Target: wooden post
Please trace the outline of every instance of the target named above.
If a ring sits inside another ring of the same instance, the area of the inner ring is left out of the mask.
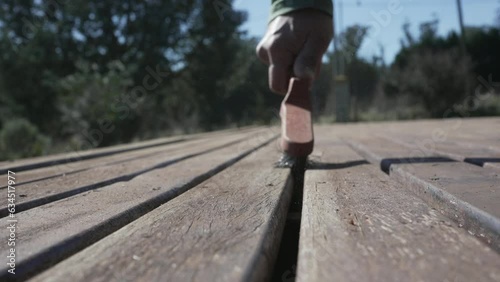
[[[460,29],[460,51],[462,60],[464,60],[464,66],[463,64],[464,73],[468,72],[467,68],[465,64],[465,61],[467,53],[465,41],[465,31],[463,19],[463,13],[461,0],[457,0],[457,5],[459,21]],[[464,95],[467,95],[468,92],[470,87],[470,84],[468,80],[465,81],[464,91]]]
[[[335,1],[333,1],[334,9],[334,60],[335,60],[333,88],[335,99],[335,104],[336,122],[348,122],[350,115],[350,105],[349,82],[347,77],[345,74],[345,62],[343,54],[340,54],[338,47],[338,41],[337,35],[335,31],[336,27],[335,22]],[[342,21],[342,1],[340,2],[339,25],[340,25]],[[340,34],[340,31],[337,33]]]
[[[461,0],[457,0],[457,5],[459,21],[461,37],[460,45],[462,57],[466,55],[465,36],[465,31],[463,19],[463,14]]]
[[[350,119],[350,104],[349,81],[346,75],[337,75],[335,78],[335,83],[336,105],[336,122],[348,122]]]

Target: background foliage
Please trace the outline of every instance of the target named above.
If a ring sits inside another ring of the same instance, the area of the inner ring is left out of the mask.
[[[84,149],[167,135],[253,124],[267,124],[275,120],[281,97],[269,93],[267,81],[267,68],[257,60],[254,51],[258,39],[248,37],[240,26],[246,21],[246,13],[232,9],[231,1],[177,0],[129,0],[125,1],[97,0],[3,0],[0,4],[0,159],[11,159],[70,150]],[[316,118],[334,119],[335,87],[333,80],[338,62],[345,62],[345,73],[349,79],[353,120],[373,120],[403,118],[442,117],[451,107],[456,115],[464,115],[463,102],[480,85],[479,76],[485,81],[500,80],[500,12],[497,27],[467,27],[465,55],[460,52],[459,35],[452,33],[444,37],[437,34],[438,21],[421,24],[420,34],[416,36],[409,32],[409,24],[403,27],[406,33],[395,61],[389,66],[382,60],[383,48],[380,56],[365,58],[359,57],[358,50],[371,31],[365,26],[349,26],[339,37],[339,49],[335,52],[331,51],[325,56],[323,70],[314,87],[314,113]],[[476,103],[468,115],[491,115],[500,113],[498,94],[492,94]],[[498,93],[498,84],[481,88],[481,93]],[[462,112],[454,106],[462,105]]]

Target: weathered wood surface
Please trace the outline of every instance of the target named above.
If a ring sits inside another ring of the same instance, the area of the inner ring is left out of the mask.
[[[376,137],[366,139],[354,139],[346,140],[354,149],[372,162],[379,164],[382,170],[386,171],[393,177],[404,183],[406,188],[426,199],[431,206],[455,220],[494,248],[500,251],[500,176],[497,171],[483,168],[473,165],[433,155],[418,149],[414,149]]]
[[[185,137],[172,137],[159,140],[155,140],[143,142],[139,142],[136,144],[130,144],[115,146],[108,148],[101,148],[82,151],[73,151],[69,153],[64,153],[53,155],[20,160],[16,161],[5,161],[0,168],[0,174],[5,174],[9,170],[20,172],[43,167],[52,166],[58,164],[66,164],[83,160],[108,156],[121,153],[158,146],[176,143],[186,140]],[[84,147],[84,149],[92,148],[90,144],[89,147]]]
[[[459,119],[439,120],[417,121],[396,122],[366,125],[371,127],[370,132],[379,135],[383,135],[399,137],[407,135],[411,135],[415,137],[414,142],[423,146],[432,145],[436,143],[447,142],[455,142],[465,146],[470,146],[493,150],[500,153],[500,136],[499,132],[500,126],[500,119],[496,118],[475,118],[473,119]]]
[[[71,174],[56,178],[51,178],[36,182],[30,182],[24,185],[20,184],[16,186],[19,197],[16,202],[18,211],[29,209],[40,205],[61,199],[80,193],[108,185],[121,181],[127,181],[138,175],[153,169],[170,165],[188,158],[192,158],[218,148],[230,145],[239,142],[243,142],[252,135],[263,136],[269,135],[269,129],[265,129],[255,132],[245,133],[237,133],[204,140],[178,144],[175,148],[178,150],[165,150],[147,158],[138,158],[123,162],[112,163],[107,165],[97,166]],[[8,198],[4,197],[0,199],[0,205],[6,208],[0,209],[0,216],[3,217],[8,214],[6,207]],[[23,179],[22,173],[18,173],[18,179]]]
[[[500,281],[500,255],[481,243],[413,194],[402,185],[383,173],[375,165],[363,163],[363,158],[341,142],[320,134],[313,157],[317,163],[305,172],[304,197],[300,236],[297,281]]]
[[[270,274],[279,242],[291,196],[291,189],[287,170],[273,168],[272,164],[280,156],[273,143],[245,158],[231,167],[151,212],[37,277],[33,281],[198,281],[261,281]]]
[[[218,135],[236,131],[240,131],[240,132],[256,128],[252,126],[250,127],[246,127],[238,130],[232,129],[223,130],[214,132],[202,133],[156,139],[128,144],[119,145],[107,148],[99,148],[82,151],[74,151],[73,148],[68,148],[71,152],[33,158],[25,159],[14,161],[8,161],[0,162],[0,174],[6,174],[8,169],[19,172],[44,167],[60,164],[67,164],[84,160],[108,156],[131,151],[138,150],[181,142],[189,139],[206,137]],[[87,140],[88,141],[81,149],[88,149],[93,147],[91,141]],[[98,139],[99,135],[93,137]]]
[[[120,182],[101,188],[85,192],[71,197],[22,212],[17,215],[18,221],[23,223],[18,228],[18,240],[23,243],[17,247],[18,256],[17,277],[24,277],[49,266],[60,260],[108,235],[123,226],[212,176],[262,146],[274,140],[277,136],[271,131],[267,130],[267,135],[255,135],[241,142],[226,146],[163,168],[159,168],[142,174],[128,181]],[[0,226],[5,229],[8,224],[6,218],[2,218],[0,222]],[[6,274],[5,266],[2,265],[1,276]],[[2,255],[6,254],[7,250],[2,249]]]
[[[193,137],[186,136],[184,141],[175,142],[164,145],[153,146],[112,155],[105,157],[100,157],[53,165],[29,170],[19,174],[16,180],[17,186],[38,181],[69,175],[100,166],[111,165],[119,163],[128,162],[138,159],[150,157],[159,154],[172,151],[183,148],[195,147],[209,140],[218,140],[230,135],[253,132],[257,133],[258,128],[236,131],[226,131],[218,133],[210,133],[196,135]],[[0,186],[1,190],[7,186]]]
[[[448,157],[459,161],[471,163],[476,165],[500,170],[500,150],[493,149],[493,146],[482,146],[468,142],[458,142],[454,140],[436,140],[430,139],[422,141],[422,137],[414,134],[394,134],[380,136],[382,137],[402,145],[421,150],[430,154],[435,154]]]
[[[215,281],[259,281],[265,278],[284,276],[271,268],[280,242],[284,242],[278,258],[280,270],[285,260],[282,250],[298,245],[298,229],[283,241],[281,234],[284,224],[300,217],[295,202],[300,194],[294,193],[293,213],[285,215],[290,199],[290,170],[273,170],[272,165],[279,155],[279,129],[250,128],[183,137],[182,141],[162,145],[165,139],[90,151],[88,157],[61,162],[71,154],[0,163],[0,168],[23,167],[17,174],[17,259],[17,280],[31,278],[37,281],[156,281],[179,281],[192,280]],[[500,146],[500,118],[485,118],[326,125],[315,125],[317,145],[311,158],[314,162],[306,172],[297,280],[305,281],[500,281],[500,209],[500,183],[496,160]],[[9,280],[3,263],[0,282]],[[8,218],[0,218],[0,229],[6,230]],[[433,150],[421,149],[433,141]],[[8,250],[2,247],[0,256],[5,257]],[[3,182],[0,190],[7,191]],[[0,202],[6,204],[6,196]]]

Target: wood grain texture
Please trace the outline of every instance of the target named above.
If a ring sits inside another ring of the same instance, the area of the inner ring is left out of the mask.
[[[63,153],[54,155],[37,157],[5,162],[0,168],[0,174],[5,174],[9,170],[18,172],[60,164],[65,164],[78,161],[95,158],[104,157],[116,154],[121,153],[158,146],[184,141],[186,137],[172,137],[170,138],[166,138],[149,141],[135,143],[115,146],[108,148],[101,148],[82,151],[72,151],[68,153]],[[68,150],[72,150],[72,148],[68,148]],[[89,142],[89,147],[91,147]]]
[[[500,153],[500,118],[471,118],[469,119],[450,119],[419,121],[410,121],[397,123],[386,126],[381,126],[376,132],[372,130],[372,133],[377,133],[381,135],[386,134],[389,136],[401,136],[410,135],[415,137],[414,141],[421,145],[426,146],[445,141],[457,143],[464,146],[469,146],[485,148]],[[381,123],[381,125],[386,125],[386,123]]]
[[[290,156],[301,157],[307,156],[312,152],[314,144],[314,137],[311,112],[312,108],[311,101],[311,81],[307,79],[290,78],[288,93],[287,93],[281,104],[280,111],[282,133],[281,140],[281,146],[284,152]]]
[[[126,181],[138,175],[157,167],[167,166],[179,161],[205,153],[215,149],[224,147],[236,142],[245,142],[247,138],[253,135],[258,136],[268,136],[269,129],[263,129],[257,132],[245,133],[239,133],[206,140],[200,144],[195,145],[188,143],[180,149],[172,152],[167,150],[163,152],[145,158],[135,159],[126,162],[112,163],[108,165],[99,166],[79,172],[45,180],[16,186],[18,195],[24,195],[16,199],[16,211],[22,211],[87,191],[115,183],[121,181]],[[4,197],[0,199],[0,205],[4,207],[0,211],[0,216],[4,217],[8,214],[7,207],[8,198]],[[22,172],[16,174],[17,178],[22,179]]]
[[[101,188],[93,190],[16,214],[18,221],[23,223],[19,225],[17,232],[19,242],[24,242],[17,247],[16,277],[21,279],[49,266],[90,245],[162,204],[168,201],[236,162],[258,148],[270,142],[277,137],[273,132],[269,131],[267,136],[255,136],[239,143],[162,168],[156,169],[138,176],[128,181],[120,182]],[[7,223],[5,218],[0,220],[0,228],[6,228]],[[7,272],[3,265],[0,274],[0,281]],[[6,255],[6,249],[2,249],[1,254]]]
[[[500,118],[496,117],[494,118],[443,119],[425,120],[399,121],[375,122],[366,122],[329,125],[316,125],[318,132],[323,131],[335,132],[336,136],[348,139],[352,137],[356,138],[386,135],[391,136],[412,135],[416,135],[416,141],[425,145],[430,141],[445,140],[478,146],[500,152]]]
[[[414,149],[374,137],[369,139],[346,140],[356,151],[374,163],[380,164],[381,168],[403,184],[407,188],[419,195],[435,208],[461,224],[472,233],[498,251],[500,251],[500,200],[500,176],[497,171],[483,168],[466,163],[456,162],[446,158],[437,157],[419,149]]]
[[[189,140],[163,146],[147,147],[146,143],[87,151],[89,160],[79,159],[70,163],[77,166],[70,175],[32,182],[29,190],[23,190],[29,185],[18,185],[18,203],[22,205],[38,199],[47,199],[18,214],[18,279],[23,280],[45,270],[32,281],[186,281],[260,281],[269,277],[279,241],[290,196],[288,170],[276,170],[263,164],[272,164],[279,156],[279,140],[262,149],[278,130],[250,130],[181,137]],[[318,150],[310,157],[315,161],[306,176],[298,271],[298,281],[500,281],[499,177],[493,161],[500,147],[500,118],[460,119],[325,125],[315,126]],[[71,156],[67,154],[13,162],[27,171],[18,172],[29,181],[53,175],[58,161]],[[417,148],[427,141],[434,141],[444,132],[446,137],[438,149],[427,151]],[[462,162],[471,154],[491,159],[481,167]],[[0,229],[7,230],[6,218],[0,218]],[[6,281],[6,268],[1,268],[0,281]],[[0,162],[0,168],[12,167],[12,162]],[[111,175],[116,176],[111,183],[104,182]],[[0,256],[6,256],[6,248],[0,248]],[[171,139],[151,140],[155,144]],[[241,139],[234,139],[234,134],[241,134]],[[366,159],[377,165],[367,164]]]
[[[158,154],[169,152],[180,149],[190,147],[195,148],[210,140],[217,140],[232,135],[237,134],[254,132],[257,133],[260,129],[254,128],[252,129],[237,131],[228,131],[217,134],[213,133],[190,138],[183,142],[177,142],[165,145],[151,147],[151,148],[140,149],[104,157],[94,158],[61,164],[24,171],[17,174],[16,185],[18,187],[24,184],[31,183],[38,181],[69,175],[100,166],[111,165],[119,163],[128,162],[138,159],[149,157]],[[6,188],[6,186],[0,186],[0,189]]]
[[[496,281],[500,281],[500,255],[493,251],[450,220],[442,215],[381,171],[375,165],[362,163],[363,158],[341,143],[324,138],[318,133],[316,150],[313,155],[317,163],[311,169],[306,171],[297,275],[297,281]]]
[[[129,281],[262,281],[270,274],[283,228],[287,210],[291,197],[289,170],[276,169],[271,166],[279,156],[279,152],[273,144],[258,151],[178,197],[172,200],[79,253],[73,256],[31,280],[32,281]]]
[[[492,169],[500,170],[500,150],[498,151],[489,146],[483,146],[476,144],[465,142],[458,142],[454,140],[450,140],[444,139],[440,140],[435,138],[426,140],[417,135],[403,134],[394,134],[389,136],[387,135],[380,136],[392,142],[395,142],[404,146],[429,152],[431,154],[435,154],[448,157],[459,161],[466,162]]]
[[[252,130],[254,126],[251,126],[240,129],[230,129],[213,132],[202,133],[162,138],[113,146],[104,148],[88,149],[93,147],[91,143],[85,144],[83,147],[90,150],[76,151],[72,148],[67,148],[68,153],[64,153],[47,156],[36,157],[12,161],[8,161],[0,163],[0,174],[6,174],[8,169],[17,172],[25,171],[33,169],[61,164],[66,164],[83,160],[108,156],[120,153],[143,149],[180,142],[188,139],[199,138],[224,134],[227,132]]]

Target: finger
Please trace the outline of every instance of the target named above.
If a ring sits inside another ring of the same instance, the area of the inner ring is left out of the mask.
[[[328,47],[330,42],[328,39],[324,39],[320,37],[310,37],[306,41],[295,62],[293,68],[294,75],[299,78],[308,79],[314,79],[319,72],[322,57]]]
[[[270,64],[270,60],[268,51],[273,42],[276,37],[273,33],[272,31],[278,30],[277,29],[278,24],[279,26],[279,17],[270,22],[269,24],[267,32],[257,45],[256,50],[257,57],[263,62],[268,65]]]
[[[277,40],[268,48],[268,56],[270,60],[269,75],[269,83],[270,89],[274,92],[285,95],[287,91],[290,78],[291,78],[294,58],[293,53],[289,51],[281,40]]]
[[[256,48],[256,53],[258,58],[263,62],[268,65],[270,64],[270,63],[267,50],[266,49],[264,46],[267,39],[267,36],[265,36],[259,43]]]

